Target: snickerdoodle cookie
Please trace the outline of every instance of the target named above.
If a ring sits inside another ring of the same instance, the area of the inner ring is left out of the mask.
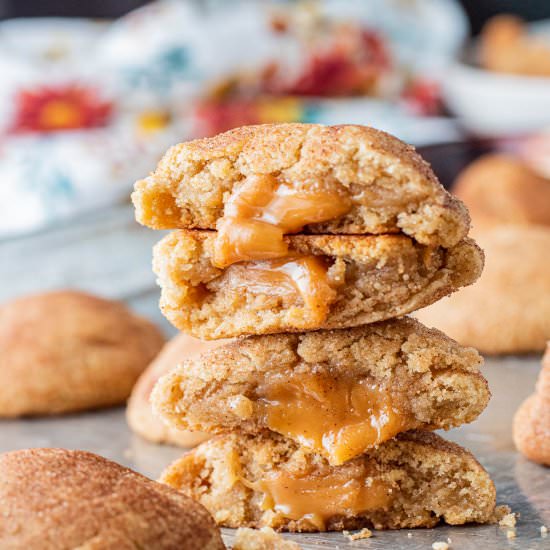
[[[153,392],[152,400],[156,411],[175,427],[217,433],[239,430],[255,435],[269,429],[281,433],[301,445],[326,457],[331,464],[340,464],[393,437],[398,433],[414,429],[446,429],[472,421],[485,409],[490,396],[486,381],[478,371],[483,360],[474,349],[462,347],[438,331],[427,329],[415,320],[406,318],[349,329],[249,337],[222,346],[187,361],[159,381]]]
[[[483,274],[474,285],[419,311],[414,315],[424,324],[438,328],[462,344],[474,347],[485,353],[496,354],[543,351],[550,336],[550,228],[541,226],[502,225],[478,233],[478,242],[485,252],[486,262]]]
[[[495,506],[495,488],[487,473],[469,452],[431,433],[414,431],[401,434],[371,451],[339,466],[332,466],[319,455],[307,453],[294,442],[276,434],[249,436],[235,434],[220,436],[203,443],[169,467],[162,476],[161,481],[196,499],[210,511],[219,525],[230,527],[255,527],[270,526],[277,530],[300,531],[320,531],[373,527],[377,529],[392,528],[432,527],[442,520],[450,524],[481,523],[491,520]]]
[[[102,457],[88,452],[59,449],[29,449],[0,454],[0,547],[4,549],[21,550],[95,549],[110,550],[140,549],[145,550],[221,550],[225,548],[213,519],[203,506],[182,494]]]
[[[491,18],[485,25],[481,32],[479,57],[481,63],[486,69],[497,72],[531,76],[539,76],[546,77],[550,76],[550,48],[546,39],[531,32],[526,22],[517,16],[509,14],[501,14]]]
[[[181,230],[168,235],[155,246],[153,265],[162,289],[161,308],[164,314],[176,327],[202,339],[226,338],[248,334],[261,334],[327,328],[340,328],[354,326],[400,316],[427,305],[477,280],[483,267],[483,253],[472,240],[465,239],[450,248],[423,245],[404,235],[361,236],[357,235],[292,235],[284,238],[289,250],[289,256],[270,261],[240,262],[220,269],[212,264],[217,232]]]
[[[150,395],[154,385],[161,376],[166,374],[183,361],[195,355],[223,344],[222,340],[211,342],[201,341],[185,334],[179,334],[166,344],[159,354],[142,374],[135,385],[129,399],[126,413],[128,423],[132,430],[144,438],[153,442],[173,444],[184,447],[192,447],[208,438],[207,434],[176,429],[168,426],[158,417],[153,414],[150,401]]]
[[[133,195],[138,221],[154,229],[216,229],[221,232],[219,242],[219,263],[228,263],[227,241],[238,241],[237,254],[243,261],[248,252],[253,255],[247,259],[265,259],[285,244],[280,241],[284,233],[373,234],[403,232],[424,245],[452,247],[467,235],[470,219],[464,206],[444,190],[430,168],[412,148],[390,135],[368,127],[353,125],[327,126],[307,124],[267,124],[237,128],[217,136],[176,145],[169,150],[151,176],[136,183]]]
[[[477,234],[485,227],[497,224],[542,225],[550,226],[550,180],[539,175],[520,159],[505,154],[488,154],[471,163],[458,177],[452,191],[467,205]]]
[[[514,441],[519,451],[532,461],[550,466],[550,342],[542,362],[542,366],[536,386],[535,393],[526,399],[515,414],[513,428]]]
[[[22,297],[0,306],[0,416],[7,417],[60,413],[107,406],[123,403],[127,399],[136,380],[163,345],[165,339],[153,324],[129,311],[122,303],[104,299],[80,292],[66,290]]]

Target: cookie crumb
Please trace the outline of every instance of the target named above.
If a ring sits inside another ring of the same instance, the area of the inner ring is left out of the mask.
[[[347,537],[349,541],[353,541],[362,539],[366,539],[372,537],[372,531],[367,528],[362,529],[356,533],[352,534],[348,531],[343,531],[343,535]]]
[[[540,531],[541,537],[546,537],[548,532],[548,528],[544,525],[543,524],[540,528]]]
[[[408,532],[410,533],[407,533],[407,537],[410,538],[412,538],[412,533]]]
[[[449,546],[452,544],[452,541],[450,537],[448,537],[447,542]]]
[[[249,528],[238,528],[232,550],[301,550],[301,546],[294,542],[284,538],[269,527],[264,527],[258,530]]]
[[[516,523],[516,517],[515,513],[511,512],[502,517],[499,522],[499,526],[504,527],[512,528],[515,527]]]
[[[449,546],[447,542],[439,541],[438,542],[434,542],[432,545],[432,549],[435,550],[448,550],[449,548]]]
[[[506,533],[507,540],[508,539],[514,539],[516,536],[516,534],[514,530],[509,529]]]
[[[492,523],[498,523],[507,515],[511,513],[511,509],[509,506],[505,505],[500,505],[495,507],[493,514],[490,521]]]

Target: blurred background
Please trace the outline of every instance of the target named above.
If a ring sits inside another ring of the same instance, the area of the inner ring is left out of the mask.
[[[85,2],[54,0],[30,1],[0,0],[0,280],[0,301],[34,290],[73,286],[129,301],[163,322],[150,305],[156,292],[150,268],[150,247],[160,236],[135,225],[129,198],[132,183],[152,170],[167,147],[182,140],[211,135],[244,124],[289,121],[368,124],[385,130],[419,147],[448,188],[461,170],[476,157],[489,151],[506,152],[542,178],[550,177],[550,4],[544,1],[404,0],[211,1],[160,0],[152,3],[127,0],[93,0]]]

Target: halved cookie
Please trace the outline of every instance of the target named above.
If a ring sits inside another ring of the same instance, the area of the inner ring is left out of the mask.
[[[218,136],[179,144],[169,150],[151,176],[136,183],[133,196],[138,222],[156,229],[218,229],[220,233],[219,265],[231,260],[227,247],[240,248],[240,259],[266,259],[265,242],[270,242],[272,249],[284,247],[281,235],[300,232],[322,234],[376,234],[402,232],[427,245],[453,246],[467,235],[470,219],[464,205],[445,191],[428,165],[411,147],[390,135],[368,127],[353,125],[328,126],[305,124],[267,124],[237,128]],[[243,251],[264,255],[243,258]]]
[[[269,429],[280,433],[312,451],[322,454],[332,464],[340,464],[361,454],[402,432],[414,429],[446,429],[472,421],[486,408],[490,395],[486,382],[478,370],[483,360],[474,349],[462,347],[438,331],[427,329],[412,319],[405,318],[351,329],[249,337],[206,352],[187,361],[159,381],[152,394],[153,407],[175,427],[217,433],[239,430],[252,434],[259,434]]]
[[[377,529],[391,528],[432,527],[442,520],[450,524],[483,523],[491,520],[495,506],[495,488],[487,473],[468,451],[429,432],[407,432],[383,444],[379,448],[339,466],[331,466],[319,455],[306,453],[293,442],[278,435],[249,436],[233,434],[218,437],[204,443],[171,465],[163,474],[160,481],[181,491],[203,504],[212,514],[219,525],[229,527],[256,527],[269,526],[278,530],[297,531],[321,531],[373,527]]]
[[[400,316],[430,304],[477,279],[483,267],[483,254],[473,241],[465,239],[451,248],[425,246],[403,235],[358,236],[328,235],[296,235],[284,237],[290,254],[281,259],[237,263],[222,270],[212,265],[217,233],[208,231],[183,231],[170,233],[155,246],[153,265],[162,289],[161,308],[166,317],[179,329],[201,339],[214,339],[251,334],[260,334],[328,328],[344,328]]]

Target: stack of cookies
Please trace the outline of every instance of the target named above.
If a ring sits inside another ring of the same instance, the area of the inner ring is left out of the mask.
[[[470,221],[465,207],[443,189],[429,167],[412,148],[387,134],[366,127],[283,124],[246,127],[172,147],[151,176],[137,183],[133,197],[139,222],[156,229],[177,229],[156,245],[153,264],[162,288],[161,307],[166,316],[177,328],[201,339],[236,338],[185,362],[159,381],[151,397],[156,411],[173,427],[216,434],[168,468],[161,479],[203,503],[220,525],[231,527],[268,527],[292,531],[433,526],[442,519],[451,524],[489,521],[495,508],[495,489],[488,475],[469,452],[431,433],[475,420],[489,401],[488,385],[480,373],[481,358],[475,350],[461,346],[441,333],[403,316],[477,280],[483,266],[483,253],[467,236]]]

